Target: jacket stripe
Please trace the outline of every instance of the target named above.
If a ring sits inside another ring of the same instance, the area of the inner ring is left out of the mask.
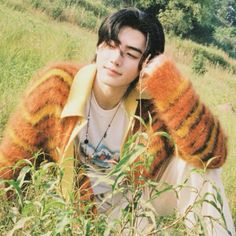
[[[34,126],[37,124],[46,117],[48,116],[52,116],[56,118],[59,118],[62,110],[62,108],[60,105],[54,104],[47,104],[36,113],[34,114],[29,113],[23,106],[22,109],[22,115],[25,120],[29,123],[30,123]]]
[[[214,126],[212,132],[211,132],[209,137],[210,137],[207,143],[204,145],[191,155],[193,159],[194,158],[197,158],[204,159],[204,157],[212,152],[213,150],[216,137],[218,128],[218,126]]]
[[[176,134],[180,137],[182,138],[186,136],[190,131],[190,129],[192,129],[194,124],[196,124],[196,121],[201,119],[197,119],[200,118],[203,108],[202,104],[196,103],[197,106],[194,106],[195,110],[194,108],[190,114],[189,114],[187,119],[183,119],[181,124],[176,131]]]
[[[158,105],[158,109],[159,108],[161,112],[164,112],[169,109],[171,105],[175,103],[175,102],[179,97],[182,94],[189,89],[190,83],[188,80],[184,80],[169,97],[166,98],[166,100],[163,100],[157,101]]]
[[[33,81],[29,88],[26,92],[27,97],[28,96],[32,93],[33,93],[35,89],[44,82],[50,79],[52,78],[50,77],[56,76],[60,77],[64,82],[70,86],[71,86],[73,79],[72,75],[71,75],[65,71],[64,71],[60,69],[51,69],[45,73],[42,77],[37,77],[37,80],[33,80]]]
[[[69,91],[69,87],[65,84],[63,83],[59,80],[52,78],[52,79],[47,81],[44,85],[40,85],[34,93],[30,93],[32,94],[26,98],[28,99],[24,101],[24,105],[27,109],[29,112],[33,113],[40,109],[46,104],[52,103],[53,104],[57,104],[63,107],[67,98]]]
[[[35,147],[34,149],[33,151],[33,147],[34,146],[30,145],[21,138],[19,136],[17,132],[16,134],[12,128],[8,128],[7,131],[7,132],[12,143],[13,144],[25,150],[26,151],[31,152],[35,151]]]

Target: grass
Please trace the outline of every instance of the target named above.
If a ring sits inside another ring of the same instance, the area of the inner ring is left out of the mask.
[[[94,34],[85,30],[67,23],[61,23],[59,24],[50,20],[46,15],[40,14],[36,11],[29,13],[16,11],[1,4],[0,15],[0,25],[1,29],[0,36],[1,45],[0,50],[0,71],[1,75],[0,86],[0,109],[1,113],[0,128],[1,133],[8,116],[18,99],[23,90],[35,71],[44,66],[50,62],[69,60],[76,61],[80,63],[89,63],[93,58],[95,50],[95,43],[96,38]]]
[[[10,113],[19,99],[33,73],[46,64],[53,61],[70,60],[77,61],[83,63],[90,62],[94,55],[96,40],[96,35],[89,31],[68,23],[52,21],[52,19],[45,14],[28,8],[28,5],[22,5],[18,0],[18,4],[7,5],[0,1],[0,25],[1,29],[0,34],[0,71],[1,75],[0,84],[0,137]],[[203,75],[197,75],[193,73],[191,64],[193,60],[193,53],[196,48],[202,47],[210,53],[219,55],[232,66],[236,66],[236,61],[230,58],[224,53],[216,49],[203,47],[191,42],[172,38],[167,38],[167,53],[173,57],[178,63],[178,65],[184,75],[191,79],[197,91],[203,100],[219,118],[228,136],[228,144],[229,148],[228,159],[223,169],[223,180],[233,215],[234,221],[236,222],[236,197],[235,181],[236,177],[235,168],[236,148],[236,114],[232,111],[221,111],[218,105],[228,103],[234,108],[236,108],[236,94],[235,96],[236,85],[235,74],[228,68],[213,64],[208,59],[206,67],[208,71]],[[83,222],[87,228],[89,222]],[[12,209],[13,213],[15,208]]]
[[[40,168],[36,169],[34,164],[27,160],[23,161],[24,165],[16,180],[0,180],[0,185],[5,184],[8,186],[0,189],[0,233],[7,236],[20,235],[82,235],[118,235],[153,235],[162,235],[162,231],[167,235],[196,235],[201,232],[201,235],[206,235],[204,222],[198,212],[209,196],[202,196],[191,205],[186,212],[192,212],[196,218],[197,225],[203,226],[186,231],[183,221],[188,213],[180,216],[174,214],[163,217],[156,214],[148,199],[143,198],[143,187],[149,187],[152,191],[151,199],[157,198],[163,194],[172,191],[177,193],[184,187],[189,188],[187,181],[188,178],[178,185],[161,184],[150,180],[140,179],[140,184],[134,184],[134,165],[130,165],[139,155],[147,155],[146,146],[142,145],[133,145],[134,141],[145,133],[140,133],[130,137],[124,148],[124,155],[122,161],[111,170],[107,175],[105,179],[111,183],[113,188],[112,194],[119,194],[123,197],[119,200],[119,204],[125,204],[125,208],[115,214],[107,214],[103,213],[91,215],[92,203],[86,202],[86,207],[82,207],[80,203],[72,193],[67,201],[63,195],[60,188],[60,184],[64,173],[62,168],[56,163],[42,163]],[[222,207],[220,195],[216,199],[212,199],[211,203],[220,213]],[[137,229],[137,225],[140,225],[140,220],[145,221],[149,221],[148,227],[142,228],[146,233]],[[111,176],[115,177],[114,182],[107,177]],[[199,196],[201,189],[196,191],[196,196]],[[9,201],[6,201],[6,192],[7,194]],[[30,174],[31,178],[24,178]],[[222,218],[222,225],[224,225],[223,216]],[[35,155],[35,163],[37,159],[37,155]],[[200,174],[199,170],[194,171]]]
[[[32,11],[32,9],[36,9],[42,12],[50,17],[55,20],[60,21],[64,21],[72,23],[77,25],[81,27],[85,27],[93,31],[97,30],[101,22],[102,17],[103,18],[114,9],[104,5],[102,1],[98,0],[94,1],[90,0],[49,0],[51,1],[45,0],[10,0],[6,2],[6,5],[14,9],[21,11]],[[4,0],[1,0],[0,2],[4,2]]]

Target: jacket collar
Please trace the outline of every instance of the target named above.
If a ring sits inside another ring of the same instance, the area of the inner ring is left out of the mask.
[[[96,74],[96,66],[95,64],[91,64],[84,67],[76,74],[73,82],[71,87],[67,102],[66,103],[61,114],[61,118],[69,117],[74,116],[79,116],[85,118],[86,116],[85,111],[86,103],[88,100],[92,90],[93,84]],[[129,94],[127,98],[125,99],[124,104],[126,111],[129,117],[133,116],[135,111],[138,104],[138,100],[142,99],[141,98],[139,93],[137,89],[133,89]],[[147,99],[149,99],[149,97],[145,95],[142,95],[142,98]]]
[[[90,95],[96,73],[96,67],[94,63],[90,65],[84,67],[76,74],[72,84],[71,87],[67,102],[66,103],[61,114],[61,118],[63,118],[73,116],[80,116],[85,117],[85,109],[86,103]]]

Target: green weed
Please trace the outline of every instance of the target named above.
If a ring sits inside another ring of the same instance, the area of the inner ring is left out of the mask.
[[[81,207],[80,202],[72,191],[69,198],[65,198],[61,189],[61,182],[64,174],[64,170],[58,163],[43,161],[38,169],[35,164],[40,153],[36,154],[33,161],[23,160],[18,163],[15,168],[17,170],[21,165],[21,170],[18,175],[17,179],[4,180],[0,180],[0,186],[6,185],[0,189],[0,233],[10,235],[102,235],[161,235],[162,231],[167,235],[184,235],[182,234],[194,235],[198,234],[207,235],[204,218],[199,211],[206,202],[211,205],[221,214],[223,205],[221,197],[218,192],[218,188],[214,187],[217,194],[216,196],[208,193],[202,196],[200,194],[201,190],[191,189],[196,192],[196,197],[194,203],[187,208],[186,212],[182,215],[173,214],[165,216],[158,215],[150,203],[150,200],[158,199],[162,194],[169,192],[173,192],[177,195],[184,188],[193,188],[187,184],[188,177],[181,183],[177,185],[172,185],[164,183],[160,183],[143,177],[138,177],[139,185],[134,181],[135,175],[135,165],[131,164],[136,158],[147,154],[147,147],[143,145],[133,145],[139,138],[145,136],[149,139],[144,133],[137,133],[129,139],[125,145],[122,160],[101,180],[98,178],[97,182],[102,181],[106,181],[112,184],[112,192],[109,196],[122,195],[119,204],[121,210],[118,215],[114,215],[109,212],[95,214],[91,214],[90,210],[93,206],[93,202],[86,202],[85,206]],[[196,226],[188,230],[184,225],[184,221],[189,212],[195,215]],[[223,215],[219,222],[224,227],[226,223]],[[145,198],[144,191],[147,187],[151,192]],[[141,222],[147,222],[147,225],[138,229]],[[204,170],[191,170],[204,175]],[[208,182],[204,180],[202,188]],[[210,222],[217,221],[213,217]],[[115,177],[111,180],[110,176]]]

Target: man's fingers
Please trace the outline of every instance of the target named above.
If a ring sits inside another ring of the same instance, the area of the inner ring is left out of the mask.
[[[156,56],[149,61],[144,67],[142,70],[141,74],[143,75],[145,74],[149,75],[153,73],[153,71],[161,66],[168,58],[163,54]]]

